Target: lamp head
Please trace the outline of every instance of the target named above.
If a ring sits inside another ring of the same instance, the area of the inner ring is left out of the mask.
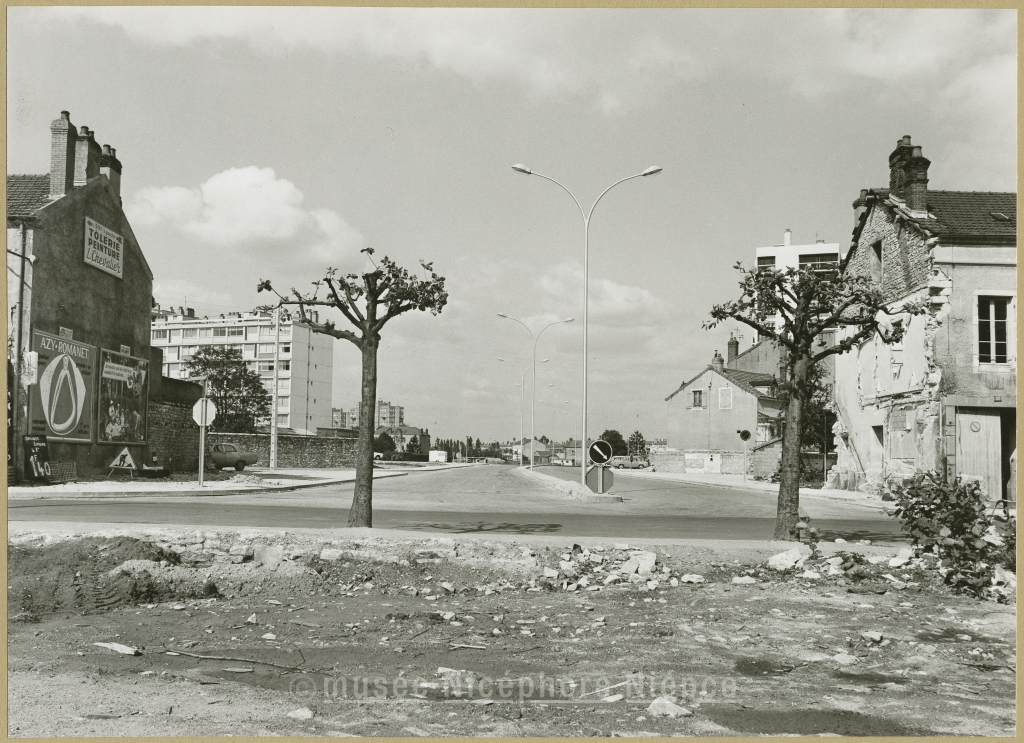
[[[526,166],[522,164],[515,164],[511,167],[516,171],[525,174],[529,175],[534,174],[532,170]]]
[[[568,318],[562,321],[566,323],[570,323],[574,322],[574,318]]]
[[[497,313],[498,316],[504,318],[508,318],[507,314],[498,312],[500,313]]]
[[[648,176],[656,174],[661,172],[663,169],[659,166],[650,166],[640,174],[643,176]]]

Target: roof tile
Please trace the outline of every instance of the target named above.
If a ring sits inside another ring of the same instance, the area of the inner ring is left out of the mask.
[[[50,203],[49,193],[50,189],[50,174],[41,175],[7,175],[6,187],[7,209],[8,218],[27,217],[31,216],[40,208]]]

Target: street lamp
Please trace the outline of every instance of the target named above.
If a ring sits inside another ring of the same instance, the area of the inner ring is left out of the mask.
[[[532,442],[535,438],[535,425],[536,359],[537,344],[541,335],[548,328],[557,324],[574,322],[574,318],[569,318],[560,320],[550,323],[540,330],[535,337],[529,327],[523,322],[504,313],[498,313],[499,317],[517,322],[527,330],[533,340],[533,374],[532,391],[531,414],[531,462],[530,469],[534,469]]]
[[[522,458],[524,439],[523,408],[525,388],[525,374],[531,369],[528,366],[523,372],[521,376],[521,382],[516,385],[521,387],[521,402],[519,410],[520,414],[521,429],[520,442],[520,466],[522,466]],[[544,359],[539,362],[534,362],[533,367],[537,363],[547,363],[550,359]],[[497,359],[502,362],[508,362],[508,360],[500,357]]]
[[[582,446],[586,447],[587,429],[587,372],[589,289],[588,281],[589,235],[589,225],[594,209],[606,193],[616,186],[628,180],[658,174],[663,169],[659,166],[651,166],[640,173],[621,179],[605,189],[597,198],[588,213],[583,208],[576,196],[565,186],[553,178],[535,172],[523,164],[515,164],[511,167],[516,171],[528,175],[535,175],[546,180],[553,182],[569,194],[580,209],[584,222],[584,278],[583,353],[582,410]],[[588,456],[584,454],[581,465],[581,482],[586,488],[586,473]]]

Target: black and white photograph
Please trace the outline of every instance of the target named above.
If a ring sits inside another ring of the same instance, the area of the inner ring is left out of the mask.
[[[275,737],[306,738],[1015,737],[1016,725],[1017,10],[993,8],[587,8],[33,5],[7,8],[7,735],[12,738]]]

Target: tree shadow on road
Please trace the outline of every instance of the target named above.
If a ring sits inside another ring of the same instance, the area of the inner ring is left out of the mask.
[[[554,523],[524,523],[466,522],[452,523],[440,522],[421,522],[413,524],[389,525],[390,528],[431,531],[441,531],[451,533],[472,533],[491,532],[525,534],[546,534],[557,533],[562,530],[562,525]]]

